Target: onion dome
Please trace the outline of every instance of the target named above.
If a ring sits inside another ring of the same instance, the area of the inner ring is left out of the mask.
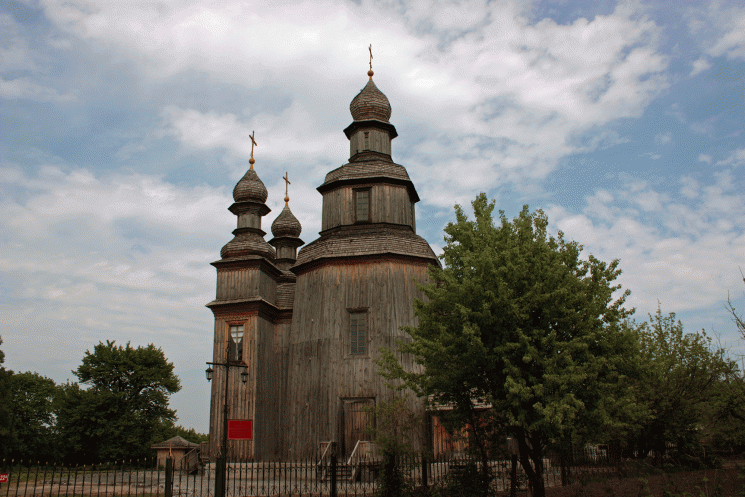
[[[248,202],[263,203],[267,200],[268,194],[267,189],[254,170],[252,163],[251,167],[237,184],[234,189],[233,196],[235,202]]]
[[[353,100],[350,105],[350,111],[354,120],[359,121],[373,120],[389,122],[392,110],[388,99],[376,86],[372,80],[372,75],[367,84]]]
[[[292,213],[288,205],[286,205],[272,224],[271,229],[272,233],[275,238],[284,237],[289,237],[298,238],[302,230],[301,224]]]

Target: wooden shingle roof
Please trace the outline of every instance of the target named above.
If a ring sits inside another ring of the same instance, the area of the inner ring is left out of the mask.
[[[239,228],[234,231],[234,238],[223,247],[220,254],[223,259],[238,257],[246,255],[259,255],[267,258],[273,261],[276,256],[275,249],[264,240],[263,235],[263,231],[251,228]]]
[[[271,230],[274,237],[289,237],[298,238],[302,230],[301,224],[298,220],[292,213],[288,205],[286,205],[272,224]]]
[[[321,259],[332,259],[346,257],[360,257],[390,254],[430,260],[435,264],[439,264],[438,259],[426,241],[415,233],[409,226],[384,224],[366,224],[362,225],[342,226],[321,233],[321,237],[300,250],[297,261],[292,269],[294,273],[302,266]]]
[[[367,84],[353,100],[350,104],[350,111],[355,121],[374,120],[379,120],[384,122],[388,122],[390,118],[392,110],[388,98],[376,87],[371,77]]]
[[[151,446],[151,449],[188,448],[194,448],[200,445],[196,443],[190,442],[179,436],[175,436],[175,437]]]
[[[256,173],[254,169],[249,169],[234,188],[233,195],[235,202],[251,202],[262,203],[266,202],[268,195],[267,189]]]

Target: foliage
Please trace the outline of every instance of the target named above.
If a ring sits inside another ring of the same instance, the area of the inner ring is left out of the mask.
[[[422,418],[413,411],[408,404],[406,397],[395,396],[390,402],[381,402],[371,409],[376,421],[373,427],[366,428],[369,436],[374,440],[378,451],[383,458],[383,465],[374,497],[396,497],[409,494],[413,488],[413,482],[404,475],[402,461],[409,463],[413,462],[418,453],[418,449],[422,444]]]
[[[0,349],[0,459],[8,458],[10,454],[11,438],[11,424],[10,401],[10,378],[13,372],[6,370],[3,365],[5,356],[4,352]],[[2,343],[2,338],[0,335],[0,346]]]
[[[59,430],[62,438],[68,442],[67,458],[78,462],[111,461],[143,458],[150,455],[149,445],[164,440],[172,431],[176,413],[168,407],[168,395],[177,392],[180,388],[179,380],[173,372],[173,364],[168,362],[162,351],[151,344],[146,347],[116,346],[114,341],[95,345],[93,352],[87,351],[81,365],[73,372],[88,389],[83,391],[77,384],[65,385],[61,402]]]
[[[737,313],[737,311],[732,302],[728,296],[726,308],[732,316],[732,319],[738,331],[744,339],[745,337],[745,317]],[[744,284],[745,282],[745,275],[742,275],[742,269],[741,274]]]
[[[681,321],[676,321],[674,312],[664,316],[658,307],[656,314],[650,316],[649,323],[633,324],[638,337],[642,356],[643,380],[638,383],[638,401],[647,409],[647,413],[632,441],[632,445],[641,457],[654,450],[659,460],[665,452],[667,442],[677,443],[680,447],[691,447],[690,440],[703,437],[702,431],[726,404],[733,401],[740,405],[738,412],[742,413],[742,391],[732,391],[733,382],[741,382],[739,371],[735,362],[727,358],[724,349],[713,347],[711,338],[703,331],[698,333],[684,333]],[[685,461],[697,456],[693,453],[680,455]]]
[[[34,372],[14,373],[10,377],[10,403],[12,438],[10,457],[18,460],[53,461],[58,457],[55,424],[55,409],[58,387],[52,379],[40,375]]]
[[[550,440],[569,436],[574,426],[621,431],[637,416],[631,383],[624,383],[625,357],[632,354],[633,339],[620,323],[630,314],[622,307],[628,291],[612,297],[620,287],[612,283],[620,273],[617,260],[607,264],[591,256],[586,260],[580,259],[581,245],[566,241],[560,231],[556,238],[547,234],[548,219],[541,210],[531,214],[526,206],[512,222],[501,211],[499,224],[491,217],[495,206],[482,194],[472,203],[475,217],[471,222],[460,206],[456,206],[456,221],[445,228],[444,268],[431,268],[429,283],[421,287],[428,300],[414,303],[420,325],[406,329],[413,342],[400,344],[400,352],[412,354],[424,368],[422,372],[405,371],[390,352],[384,354],[381,363],[387,378],[400,378],[419,395],[431,397],[436,404],[451,406],[462,418],[463,425],[474,419],[475,401],[488,404],[518,443],[521,463],[533,487],[534,495],[543,496],[543,449]],[[484,458],[489,447],[478,448]]]
[[[187,429],[180,425],[176,425],[171,431],[172,435],[167,436],[167,438],[172,438],[175,436],[179,436],[190,442],[194,443],[198,443],[207,442],[209,438],[208,434],[199,433],[193,428]]]

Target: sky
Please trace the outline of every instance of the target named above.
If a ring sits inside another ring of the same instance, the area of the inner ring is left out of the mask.
[[[552,230],[584,245],[583,256],[620,260],[620,285],[632,292],[627,304],[641,321],[658,309],[677,313],[687,331],[707,330],[736,355],[745,351],[725,308],[728,296],[741,312],[745,304],[745,140],[745,6],[739,1],[637,1],[583,0],[463,2],[393,1],[203,1],[7,0],[0,3],[0,333],[7,369],[38,372],[59,382],[71,380],[86,351],[107,340],[139,346],[155,343],[173,363],[184,388],[170,399],[184,427],[208,431],[209,386],[203,374],[212,351],[213,316],[205,306],[215,296],[215,262],[237,223],[230,211],[232,188],[249,167],[252,131],[256,135],[255,169],[269,190],[266,232],[283,206],[285,172],[289,174],[290,208],[303,225],[302,239],[312,242],[320,229],[321,196],[316,190],[327,172],[347,162],[350,148],[342,130],[352,122],[348,104],[366,83],[371,44],[375,85],[388,96],[398,136],[392,143],[394,162],[405,166],[418,191],[417,230],[440,254],[445,224],[454,219],[454,204],[466,206],[482,191],[511,219],[526,205],[547,212]]]

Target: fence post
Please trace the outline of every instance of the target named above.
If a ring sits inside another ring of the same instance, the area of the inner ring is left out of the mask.
[[[428,488],[428,463],[426,453],[422,451],[421,460],[421,466],[422,488]]]
[[[337,448],[337,442],[331,442],[330,460],[331,482],[330,497],[337,497],[337,456],[336,452]]]
[[[568,462],[567,451],[566,447],[562,444],[560,451],[561,478],[561,482],[562,486],[566,486],[569,484],[568,479]]]
[[[166,458],[165,471],[165,486],[164,493],[165,497],[172,497],[173,493],[173,459],[169,457]]]
[[[510,497],[516,497],[517,493],[517,455],[512,453],[511,458],[511,464],[510,493]]]

